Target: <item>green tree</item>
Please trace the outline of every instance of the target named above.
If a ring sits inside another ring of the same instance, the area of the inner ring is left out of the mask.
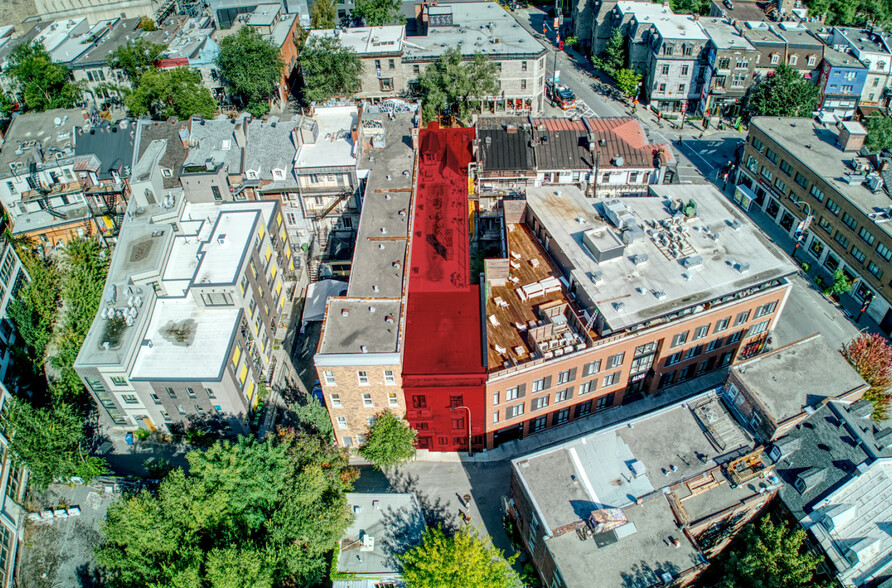
[[[620,29],[616,29],[607,44],[604,51],[597,57],[593,59],[594,65],[615,79],[618,72],[624,68],[627,60],[627,51],[626,38],[623,34]]]
[[[830,288],[831,294],[838,296],[846,293],[850,291],[853,283],[847,279],[844,272],[840,269],[838,269],[834,272],[833,279],[833,283]]]
[[[11,52],[5,73],[14,81],[25,108],[29,110],[42,111],[58,108],[71,108],[82,99],[82,90],[79,84],[71,82],[69,70],[63,66],[52,62],[51,57],[39,40],[18,44]]]
[[[15,249],[31,279],[20,288],[7,307],[8,314],[15,326],[17,334],[25,345],[17,347],[17,355],[22,359],[27,359],[37,372],[44,365],[47,347],[52,338],[61,292],[61,277],[55,265],[47,258],[33,249],[33,243],[27,239],[15,242]]]
[[[401,0],[356,0],[355,5],[352,11],[352,15],[357,18],[361,18],[366,26],[380,26],[387,25],[402,24],[405,20],[400,13],[402,4]]]
[[[336,10],[334,0],[316,0],[312,5],[310,9],[311,24],[311,28],[316,29],[331,29],[335,27],[337,23],[336,18]]]
[[[807,586],[817,588],[830,588],[825,584],[816,582],[813,576],[816,569],[823,557],[814,555],[803,545],[807,533],[800,528],[792,530],[785,524],[774,524],[768,515],[759,522],[748,525],[742,532],[735,546],[723,553],[713,565],[721,566],[722,578],[718,585],[723,588],[788,588],[794,586]]]
[[[808,80],[803,79],[798,71],[786,65],[779,65],[772,77],[767,77],[751,87],[745,99],[745,110],[749,116],[810,117],[816,107],[819,91],[817,87]]]
[[[158,43],[153,43],[143,38],[138,38],[132,43],[120,46],[108,56],[109,67],[121,69],[128,78],[134,85],[138,83],[142,74],[149,70],[154,68],[154,64],[166,49],[166,45]]]
[[[440,527],[427,529],[423,537],[423,543],[399,557],[403,568],[402,576],[408,588],[441,588],[445,586],[472,586],[476,588],[514,588],[520,586],[520,581],[512,566],[518,555],[506,559],[501,551],[493,546],[489,537],[483,537],[475,529],[463,529],[448,538]]]
[[[70,404],[62,402],[51,403],[47,406],[36,408],[24,400],[12,399],[2,429],[10,440],[10,451],[16,463],[25,466],[30,471],[29,484],[35,491],[42,492],[57,477],[79,476],[87,480],[105,472],[105,463],[101,458],[89,456],[84,439],[84,419]]]
[[[377,415],[375,423],[369,428],[365,444],[359,450],[360,455],[371,462],[375,467],[381,470],[399,465],[412,459],[415,455],[415,449],[414,444],[417,433],[407,422],[390,411],[386,410]]]
[[[495,94],[498,90],[496,64],[482,53],[475,53],[469,61],[465,59],[458,48],[449,48],[436,62],[423,71],[419,78],[419,85],[422,97],[423,118],[426,122],[435,119],[440,113],[450,113],[463,121],[469,120],[472,101],[477,100],[484,96]]]
[[[710,0],[670,0],[670,6],[673,12],[677,14],[691,14],[708,15],[710,10]]]
[[[175,116],[182,119],[186,119],[193,115],[199,115],[206,118],[212,118],[216,110],[216,102],[207,88],[202,85],[200,72],[184,67],[166,69],[151,69],[142,74],[137,87],[127,95],[124,101],[128,109],[137,117],[148,114],[157,119],[165,119]]]
[[[329,414],[326,408],[322,405],[314,398],[310,398],[306,404],[302,405],[292,405],[291,412],[297,421],[297,427],[308,434],[320,436],[328,442],[334,442],[334,435]]]
[[[623,68],[616,73],[615,79],[617,87],[625,96],[630,97],[635,96],[638,90],[638,86],[642,77],[641,73],[635,70]]]
[[[884,0],[805,0],[811,16],[819,16],[823,14],[827,14],[826,25],[862,27],[869,24],[888,30],[892,21],[892,7],[888,1]]]
[[[230,92],[249,112],[258,117],[267,113],[270,107],[269,102],[278,89],[285,66],[279,54],[279,49],[260,35],[254,27],[243,27],[237,34],[228,36],[221,41],[217,63],[223,80]]]
[[[205,451],[188,452],[189,475],[177,468],[165,477],[155,492],[143,492],[112,504],[102,529],[105,542],[96,550],[96,559],[112,587],[166,586],[225,587],[309,586],[321,581],[328,571],[326,555],[334,549],[351,520],[344,493],[351,488],[357,473],[348,467],[347,451],[313,437],[282,430],[262,443],[242,436],[236,443],[221,441]]]
[[[301,56],[301,69],[303,80],[303,91],[306,102],[323,102],[334,96],[340,95],[349,96],[359,90],[362,65],[357,53],[348,48],[344,47],[336,37],[319,37],[313,36],[306,44]]]
[[[878,113],[870,117],[867,122],[867,127],[868,135],[866,141],[867,147],[873,152],[878,152],[884,149],[892,149],[892,118]]]

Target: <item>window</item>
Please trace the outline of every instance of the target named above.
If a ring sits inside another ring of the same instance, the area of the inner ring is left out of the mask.
[[[333,371],[327,370],[323,372],[325,384],[331,386],[335,385],[335,377]]]
[[[523,90],[527,89],[527,81],[526,79],[522,79],[521,82],[521,89]]]
[[[528,62],[526,61],[522,61],[521,64],[521,70],[522,72],[526,72],[528,69]]]
[[[172,388],[168,387],[167,386],[166,390],[168,394],[171,399],[177,399],[175,391]]]
[[[600,367],[601,361],[597,360],[586,364],[583,368],[583,375],[584,377],[592,375],[600,371]]]
[[[374,406],[371,394],[369,393],[366,393],[362,394],[363,403],[365,407],[370,407]]]
[[[790,66],[794,66],[797,64],[798,60],[798,56],[794,54],[795,55],[790,55],[788,58],[788,63]]]
[[[552,424],[555,425],[560,425],[568,422],[569,418],[570,408],[566,408],[554,413]]]
[[[767,180],[770,182],[773,178],[773,172],[770,170],[765,166],[763,166],[761,171],[761,175]]]
[[[547,416],[543,416],[535,419],[531,422],[530,427],[530,432],[533,433],[544,429],[547,425]],[[530,538],[532,540],[534,536],[531,535]]]
[[[731,77],[731,87],[737,88],[744,87],[746,83],[747,75],[746,73],[734,73]]]
[[[368,375],[366,371],[359,370],[361,371],[357,371],[357,373],[358,381],[359,385],[369,385]]]
[[[555,403],[563,402],[571,398],[572,398],[572,390],[569,388],[560,390],[555,393]]]
[[[773,313],[777,305],[776,301],[771,302],[760,306],[756,309],[754,318],[758,319],[769,314]]]
[[[717,69],[722,69],[722,70],[731,68],[730,67],[730,57],[721,57],[718,61]]]
[[[596,399],[596,403],[595,410],[600,411],[605,409],[613,405],[614,396],[613,392],[600,397]]]
[[[692,56],[693,54],[693,47],[689,45],[685,45],[684,47],[683,45],[683,54],[686,56]]]
[[[824,246],[822,242],[816,238],[812,240],[811,244],[808,249],[811,254],[817,259],[819,259],[824,249]]]
[[[570,370],[566,370],[559,373],[557,379],[557,383],[560,384],[568,383],[570,380]]]
[[[636,347],[634,353],[634,357],[637,358],[649,353],[653,353],[656,352],[658,345],[658,341],[652,341],[652,342]]]
[[[842,85],[841,87],[841,91],[846,94],[850,94],[853,93],[854,87],[851,85]]]
[[[764,144],[761,140],[754,136],[752,139],[752,144],[754,148],[755,149],[760,152],[764,149]]]
[[[670,366],[675,364],[681,361],[682,356],[682,352],[677,352],[670,355],[666,358],[664,366]]]
[[[876,251],[884,260],[889,261],[892,259],[892,250],[887,247],[882,243],[878,243],[876,247]]]
[[[670,66],[667,64],[665,64],[661,66],[661,74],[664,75],[669,75],[670,71]]]
[[[853,245],[851,251],[851,255],[858,261],[863,264],[866,258],[866,254],[857,247]]]
[[[735,319],[734,326],[740,325],[744,323],[749,319],[750,311],[746,311],[738,314]]]
[[[838,229],[834,236],[834,241],[840,244],[843,248],[847,248],[850,242],[848,238],[839,231]]]
[[[416,64],[414,65],[413,66],[413,74],[417,76],[418,75],[420,74],[420,65]]]
[[[531,410],[534,411],[539,410],[548,406],[549,402],[549,396],[548,395],[539,397],[532,399],[531,406]]]
[[[505,398],[507,402],[508,401],[515,400],[520,397],[520,390],[519,386],[514,386],[506,390],[506,394]]]
[[[659,86],[659,92],[661,93],[665,93],[666,91],[666,83],[660,83]]]
[[[758,168],[759,166],[758,162],[755,157],[749,156],[747,162],[747,166],[750,171],[754,173],[758,172]]]
[[[694,330],[694,340],[702,339],[702,338],[706,337],[709,331],[709,325],[703,325]]]
[[[676,335],[673,338],[671,347],[677,347],[683,345],[687,340],[688,336],[688,332],[684,332]]]
[[[597,389],[597,379],[595,379],[590,381],[584,382],[579,385],[579,394],[581,395],[586,394]]]
[[[612,356],[608,358],[607,363],[607,369],[611,369],[622,365],[624,358],[624,353],[620,353]]]
[[[121,387],[125,387],[129,385],[126,377],[114,376],[110,378],[113,385]]]
[[[159,397],[158,398],[157,394],[151,393],[150,395],[155,405],[160,405],[162,404]]]
[[[545,378],[541,378],[536,380],[532,383],[532,392],[534,393],[542,391],[546,388],[545,383]]]
[[[685,353],[685,359],[691,359],[698,356],[702,353],[704,347],[703,345],[699,345],[688,349]]]
[[[730,321],[730,317],[726,317],[717,321],[714,330],[715,334],[716,333],[726,330],[728,328]]]
[[[704,352],[708,353],[716,349],[721,346],[723,340],[722,336],[718,338],[713,340],[708,343]]]
[[[840,206],[835,202],[831,199],[828,198],[825,206],[830,212],[836,216],[839,216]]]
[[[190,398],[196,398],[196,395],[193,389],[194,388],[186,388],[187,396]]]
[[[811,67],[815,65],[816,61],[816,56],[812,54],[807,56],[807,65]]]
[[[177,407],[179,414],[183,415],[187,414],[183,405],[177,405]]]
[[[673,46],[668,44],[663,46],[663,54],[666,55],[672,55],[673,53]]]
[[[412,395],[412,404],[414,409],[426,409],[426,397],[422,395]]]
[[[380,78],[379,81],[380,91],[385,92],[393,90],[393,78]]]
[[[603,378],[603,382],[602,386],[605,387],[611,386],[617,384],[620,380],[621,375],[621,371],[618,371],[607,375]]]
[[[397,393],[391,392],[392,393],[388,393],[388,402],[389,406],[398,406],[399,404],[398,397]]]
[[[843,213],[842,222],[851,229],[855,230],[857,223],[855,219],[851,215],[847,213]]]
[[[462,417],[453,417],[452,420],[452,430],[459,430],[464,429],[465,425],[465,419]]]
[[[765,157],[770,161],[776,165],[778,161],[778,155],[773,150],[769,149],[767,149],[765,153]]]
[[[215,399],[216,397],[214,393],[211,389],[206,389],[206,393],[207,393],[209,399]]]
[[[393,59],[389,59],[388,62],[388,66],[391,70],[395,69],[395,60]]]
[[[340,396],[339,394],[333,394],[335,393],[331,394],[330,395],[330,399],[332,408],[333,407],[341,407],[342,405],[341,401]]]
[[[340,416],[337,419],[338,427],[341,429],[346,429],[348,428],[347,421],[346,417]]]
[[[684,94],[686,87],[686,85],[684,84],[679,84],[678,87],[678,91],[680,94]]]
[[[800,173],[796,171],[795,177],[795,181],[801,188],[805,189],[808,185],[808,181],[806,177]]]
[[[825,217],[821,217],[818,224],[825,231],[830,235],[833,231],[833,226],[831,222]]]
[[[661,376],[658,386],[659,389],[663,389],[673,384],[678,373],[674,371],[672,372],[666,373]]]
[[[384,379],[385,385],[395,385],[395,378],[394,371],[389,369],[384,371]]]
[[[867,263],[867,270],[878,279],[882,277],[883,272],[881,268],[872,261]]]
[[[130,405],[139,404],[138,397],[134,394],[125,394],[121,396],[124,403]]]
[[[858,233],[858,235],[863,241],[869,245],[873,244],[876,238],[863,226]]]
[[[450,408],[460,408],[463,404],[463,395],[450,395]]]
[[[375,61],[374,59],[375,68],[379,70],[381,69],[381,61],[380,59],[376,59]]]
[[[522,403],[520,404],[514,405],[506,409],[506,418],[510,419],[524,414],[524,404]]]
[[[728,341],[727,339],[727,344],[731,344],[739,342],[742,337],[743,331],[737,331],[729,336]]]
[[[744,57],[737,57],[735,63],[735,68],[738,69],[747,69],[749,61],[748,58]]]
[[[499,411],[494,411],[493,414],[493,418],[492,422],[495,424],[499,422]]]
[[[770,322],[770,319],[767,319],[751,326],[747,332],[745,337],[751,337],[762,333],[766,331]]]
[[[792,167],[787,161],[783,160],[781,160],[779,166],[779,167],[786,175],[791,176],[792,176],[792,171],[793,173]]]

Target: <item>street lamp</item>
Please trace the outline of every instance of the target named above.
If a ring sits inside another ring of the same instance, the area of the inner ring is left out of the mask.
[[[464,409],[468,411],[468,441],[469,445],[468,449],[469,457],[473,456],[472,455],[472,448],[471,425],[471,412],[470,408],[462,405],[456,406],[450,408],[451,412],[457,409]]]

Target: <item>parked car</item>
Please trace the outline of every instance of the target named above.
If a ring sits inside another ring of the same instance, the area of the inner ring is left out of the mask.
[[[572,90],[558,82],[556,89],[553,80],[546,80],[546,97],[564,110],[573,109],[577,104],[577,99]]]

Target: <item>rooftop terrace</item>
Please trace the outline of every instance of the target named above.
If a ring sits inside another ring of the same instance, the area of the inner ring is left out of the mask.
[[[304,143],[298,150],[296,159],[294,164],[295,168],[323,168],[349,166],[355,166],[357,162],[357,150],[356,139],[353,134],[359,122],[359,114],[356,106],[337,106],[335,107],[317,107],[314,111],[311,121],[315,121],[317,128],[316,137],[314,143]]]
[[[574,186],[527,189],[527,206],[550,235],[550,249],[563,260],[560,265],[566,278],[577,285],[577,298],[588,313],[598,312],[595,330],[603,335],[639,325],[647,327],[677,317],[681,312],[702,309],[706,304],[715,305],[746,295],[751,288],[772,284],[796,271],[785,255],[765,238],[752,223],[712,186],[678,186],[650,185],[652,197],[628,197],[596,205]]]

